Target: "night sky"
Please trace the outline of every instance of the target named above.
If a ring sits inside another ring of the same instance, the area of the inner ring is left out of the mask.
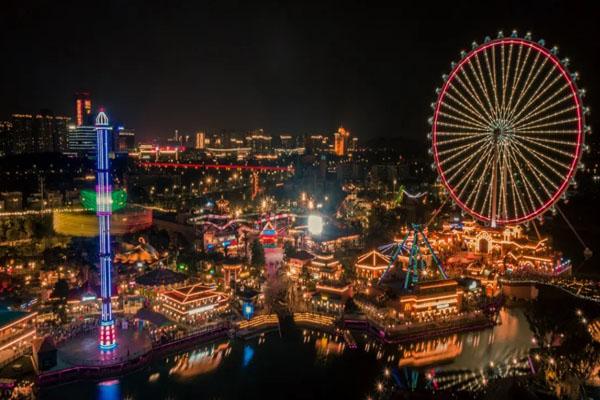
[[[449,71],[451,60],[458,60],[460,49],[469,49],[472,41],[482,42],[485,35],[495,36],[498,29],[532,31],[535,38],[545,37],[548,46],[559,44],[561,58],[568,55],[581,75],[580,85],[589,91],[585,101],[594,111],[599,98],[600,8],[592,2],[566,1],[501,1],[492,6],[486,1],[460,1],[360,2],[342,1],[338,2],[168,1],[157,2],[143,1],[2,1],[0,8],[0,119],[14,112],[35,112],[43,108],[73,116],[73,93],[84,88],[92,93],[94,105],[104,104],[112,118],[136,130],[141,138],[171,135],[175,128],[186,134],[199,130],[216,131],[223,129],[244,131],[262,127],[272,133],[290,132],[297,133],[332,132],[340,123],[364,140],[382,136],[422,137],[428,130],[427,119],[436,86],[440,86],[441,74]]]

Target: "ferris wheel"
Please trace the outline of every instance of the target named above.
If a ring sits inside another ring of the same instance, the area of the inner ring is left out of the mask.
[[[496,39],[486,38],[481,46],[474,42],[470,52],[463,51],[459,62],[451,64],[450,75],[443,75],[444,83],[442,89],[436,89],[437,101],[431,105],[435,113],[430,120],[432,146],[430,150],[441,181],[456,204],[476,218],[493,226],[526,222],[540,216],[557,202],[574,181],[575,170],[584,166],[580,163],[582,151],[587,148],[583,138],[591,129],[585,125],[585,116],[590,110],[581,103],[586,92],[575,85],[579,74],[568,72],[569,59],[558,59],[558,48],[546,49],[543,39],[534,43],[529,33],[521,39],[514,30],[510,37],[504,37],[501,31]]]

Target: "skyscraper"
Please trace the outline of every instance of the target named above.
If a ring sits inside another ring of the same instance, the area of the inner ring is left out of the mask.
[[[112,212],[112,191],[110,179],[110,166],[108,156],[108,144],[109,138],[108,119],[105,113],[101,110],[97,116],[95,128],[97,135],[97,215],[99,227],[99,255],[101,282],[101,290],[102,304],[99,339],[99,347],[103,350],[111,349],[116,347],[115,323],[112,314],[111,294],[112,290],[111,265],[110,220]]]
[[[341,126],[334,135],[334,153],[339,156],[345,156],[347,149],[347,143],[350,133]]]
[[[205,147],[205,133],[203,132],[197,132],[196,135],[196,144],[195,148],[198,149],[204,149]]]
[[[75,112],[76,122],[76,126],[80,126],[86,124],[88,116],[91,115],[92,109],[92,105],[89,92],[79,92],[75,94],[75,105],[76,109]]]
[[[5,147],[8,153],[18,154],[46,152],[61,152],[67,149],[67,141],[69,117],[59,116],[52,115],[52,112],[46,110],[34,115],[30,114],[14,114],[11,116],[10,127],[5,138]]]
[[[97,141],[95,126],[83,125],[79,126],[71,125],[70,124],[68,132],[68,152],[77,153],[77,155],[82,156],[94,157],[96,155]]]
[[[116,152],[127,152],[133,150],[135,147],[135,131],[131,129],[127,129],[123,127],[119,127],[116,137],[116,142],[113,150]]]

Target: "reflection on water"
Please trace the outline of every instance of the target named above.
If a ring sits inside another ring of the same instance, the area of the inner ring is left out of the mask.
[[[461,354],[463,345],[457,334],[442,338],[425,341],[410,345],[406,347],[400,345],[400,357],[398,365],[400,367],[408,366],[417,368],[436,364],[440,364],[452,361]]]
[[[247,367],[252,359],[254,355],[254,349],[248,344],[244,346],[243,363],[243,367]]]
[[[481,331],[454,335],[412,344],[386,345],[362,333],[353,332],[356,348],[351,347],[344,336],[306,329],[291,335],[263,335],[247,341],[225,340],[208,345],[204,344],[192,351],[153,363],[149,368],[100,385],[89,382],[81,382],[44,390],[42,399],[84,398],[95,398],[99,400],[111,400],[126,397],[138,399],[190,398],[201,392],[200,398],[238,399],[243,398],[363,398],[378,394],[378,383],[410,391],[416,388],[447,389],[478,389],[495,377],[529,373],[527,353],[531,345],[532,335],[525,317],[520,309],[505,309],[499,314],[500,324],[493,328]]]
[[[441,369],[477,369],[492,362],[499,363],[514,359],[520,360],[527,355],[532,345],[533,334],[521,309],[503,309],[499,316],[500,323],[492,329],[468,333],[460,335],[463,350],[452,363],[442,366]]]
[[[108,381],[100,382],[97,386],[97,400],[117,400],[121,399],[120,383],[119,380],[110,380]]]
[[[333,340],[331,340],[327,337],[323,337],[316,340],[315,343],[315,347],[317,351],[317,356],[321,358],[331,355],[339,356],[343,353],[345,346],[344,342],[340,342]]]
[[[170,369],[169,374],[177,378],[187,379],[192,378],[198,375],[205,374],[218,368],[224,358],[230,354],[230,347],[229,342],[218,344],[201,349],[186,353],[177,357],[175,365]]]
[[[532,344],[533,336],[523,312],[519,309],[503,309],[499,315],[499,324],[491,329],[447,336],[408,344],[401,344],[396,347],[383,345],[375,339],[368,339],[363,346],[363,351],[375,354],[377,359],[389,362],[397,358],[399,367],[412,367],[417,368],[433,366],[441,370],[462,369],[472,370],[477,369],[492,362],[501,363],[515,359],[520,360],[527,356]]]

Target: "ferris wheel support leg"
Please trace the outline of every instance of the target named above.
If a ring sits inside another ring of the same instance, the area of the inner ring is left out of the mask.
[[[447,196],[440,206],[433,212],[429,220],[425,226],[426,229],[429,225],[430,225],[440,212],[441,211],[448,200],[449,198],[449,196]]]
[[[592,257],[592,250],[588,247],[574,227],[561,209],[558,205],[559,204],[555,204],[555,208],[565,221],[574,234],[576,236],[580,243],[584,248],[584,257],[586,260]]]

